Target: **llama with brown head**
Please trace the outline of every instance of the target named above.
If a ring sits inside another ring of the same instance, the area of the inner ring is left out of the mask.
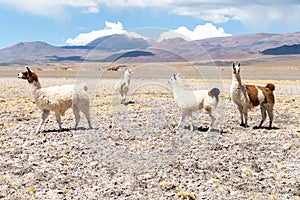
[[[26,71],[18,73],[18,78],[22,79],[27,80],[32,90],[37,107],[42,111],[41,118],[40,122],[36,131],[38,134],[42,126],[49,115],[51,111],[55,113],[56,119],[59,126],[59,130],[62,131],[61,120],[61,116],[63,116],[68,109],[72,107],[75,118],[76,119],[74,128],[77,129],[78,124],[80,120],[80,111],[83,112],[88,122],[89,128],[92,128],[90,120],[90,110],[89,112],[90,104],[89,97],[87,92],[88,88],[86,84],[72,85],[68,85],[49,87],[42,87],[38,77],[36,73],[31,71],[27,66]]]

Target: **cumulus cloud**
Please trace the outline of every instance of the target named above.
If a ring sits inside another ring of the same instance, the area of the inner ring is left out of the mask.
[[[231,36],[231,34],[225,33],[224,29],[220,27],[221,28],[218,28],[212,24],[211,23],[207,23],[205,24],[196,26],[193,30],[189,30],[189,29],[183,26],[180,27],[175,30],[173,30],[162,33],[159,39],[159,41],[163,40],[164,39],[168,39],[180,37],[186,40],[197,40],[214,37],[220,37]]]
[[[102,37],[115,34],[123,34],[127,32],[123,29],[123,26],[121,22],[119,22],[115,23],[106,21],[104,29],[99,30],[95,30],[87,33],[82,33],[75,37],[74,39],[70,38],[66,40],[66,44],[71,45],[84,45],[100,37]]]
[[[149,40],[150,39],[146,37],[139,34],[135,32],[129,31],[124,30],[122,23],[120,22],[115,23],[106,21],[104,29],[96,30],[86,33],[82,33],[77,36],[74,38],[70,38],[65,41],[66,44],[69,45],[74,46],[81,45],[85,45],[90,42],[96,39],[101,37],[108,36],[116,34],[124,34],[128,36],[128,37],[137,38],[141,38],[145,40]]]
[[[205,24],[196,26],[193,30],[189,30],[189,29],[183,26],[180,27],[175,30],[166,31],[162,33],[158,41],[165,39],[177,38],[180,37],[186,40],[197,40],[206,38],[217,37],[221,37],[230,36],[231,34],[226,33],[222,27],[218,28],[209,22]],[[66,40],[66,45],[85,45],[90,42],[98,38],[115,34],[124,34],[129,37],[140,38],[147,40],[150,39],[137,33],[133,31],[128,31],[124,30],[121,22],[114,23],[106,21],[104,29],[96,30],[86,33],[82,33],[74,38],[70,38]]]

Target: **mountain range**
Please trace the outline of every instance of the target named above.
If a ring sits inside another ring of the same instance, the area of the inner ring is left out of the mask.
[[[161,62],[176,62],[185,61],[201,63],[208,63],[213,60],[221,65],[224,61],[241,60],[255,60],[265,57],[295,54],[300,55],[300,32],[295,33],[277,34],[268,34],[264,33],[237,35],[226,37],[211,38],[193,41],[188,41],[181,38],[166,39],[159,42],[141,38],[137,38],[121,34],[101,37],[83,46],[53,46],[44,42],[39,41],[33,42],[22,42],[17,44],[0,50],[0,65],[27,65],[38,64],[42,65],[55,63],[90,62]]]

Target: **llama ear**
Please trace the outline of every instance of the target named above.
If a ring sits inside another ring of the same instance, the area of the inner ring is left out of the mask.
[[[238,67],[240,67],[240,63],[239,62]]]
[[[30,76],[32,75],[32,73],[30,69],[28,69],[30,68],[26,66],[26,68]]]
[[[173,77],[175,81],[176,79],[176,74],[173,74]]]
[[[232,74],[236,74],[236,70],[235,63],[233,63],[232,71],[234,73]]]

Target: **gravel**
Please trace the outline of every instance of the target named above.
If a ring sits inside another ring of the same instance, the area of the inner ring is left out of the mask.
[[[168,86],[161,85],[168,80],[160,80],[162,84],[143,85],[131,92],[128,98],[129,105],[119,105],[111,89],[117,80],[111,79],[101,80],[105,83],[93,90],[91,108],[93,129],[89,130],[86,120],[82,117],[78,130],[73,130],[75,119],[70,109],[62,119],[63,132],[57,132],[58,126],[52,113],[42,128],[42,132],[36,135],[34,132],[38,124],[40,112],[35,105],[29,88],[24,81],[9,77],[0,79],[0,199],[275,199],[300,199],[300,141],[299,115],[300,97],[299,85],[284,83],[276,84],[276,103],[274,109],[274,128],[270,130],[266,128],[253,129],[260,121],[260,109],[255,107],[249,114],[249,128],[240,127],[238,111],[230,101],[228,93],[230,82],[224,82],[219,114],[219,122],[223,127],[223,134],[216,131],[206,134],[210,118],[202,111],[195,113],[193,123],[197,130],[190,133],[187,127],[175,128],[180,118],[180,111],[175,104]],[[44,85],[63,84],[71,84],[72,80],[60,78],[46,78],[42,80]],[[194,81],[192,85],[196,87],[198,83]],[[267,119],[264,125],[269,125]]]

